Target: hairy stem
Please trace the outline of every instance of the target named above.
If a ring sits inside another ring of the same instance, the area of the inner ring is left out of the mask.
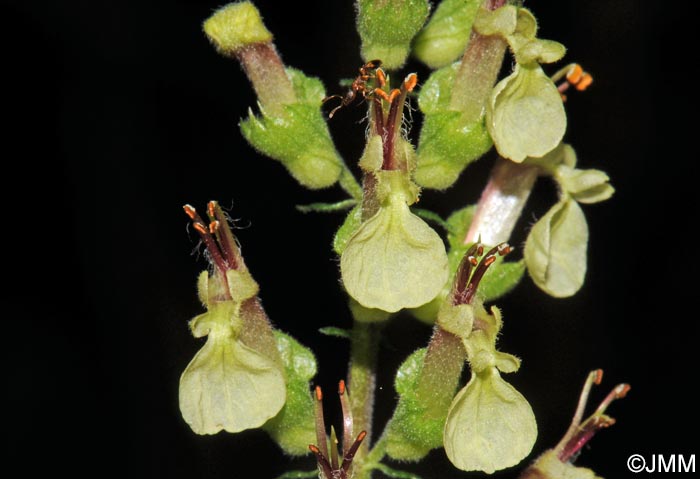
[[[366,431],[367,437],[358,451],[354,460],[358,473],[361,469],[361,465],[367,456],[372,433],[372,419],[373,415],[377,357],[380,333],[380,325],[355,321],[351,336],[351,345],[349,375],[349,386],[350,400],[353,417],[353,428],[355,432]]]
[[[488,182],[482,193],[476,209],[474,217],[464,240],[465,244],[472,243],[478,240],[487,245],[494,245],[508,241],[516,223],[520,216],[540,170],[535,166],[519,164],[503,158],[499,157],[492,171]]]

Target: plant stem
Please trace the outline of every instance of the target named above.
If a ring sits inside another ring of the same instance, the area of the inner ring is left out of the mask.
[[[539,172],[539,167],[521,164],[499,157],[492,171],[491,175],[478,203],[474,217],[464,240],[465,244],[472,243],[478,240],[487,245],[495,245],[509,240],[511,234],[529,196]]]
[[[367,435],[362,445],[355,456],[354,463],[358,472],[362,469],[361,467],[368,453],[372,434],[372,421],[374,405],[374,396],[376,381],[376,366],[380,332],[379,324],[355,321],[351,334],[351,345],[349,375],[349,387],[351,407],[353,416],[353,424],[354,436],[361,431],[366,431]]]

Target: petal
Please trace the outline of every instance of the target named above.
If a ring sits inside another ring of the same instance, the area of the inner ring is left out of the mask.
[[[277,414],[285,403],[286,394],[283,374],[272,361],[253,350],[231,336],[219,330],[212,330],[205,345],[196,355],[181,376],[179,396],[180,409],[184,419],[196,434],[214,434],[222,430],[230,432],[238,432],[246,429],[258,427]]]
[[[527,400],[514,388],[502,379],[497,369],[493,368],[483,374],[473,374],[471,380],[455,397],[448,413],[444,431],[444,447],[450,461],[458,468],[465,471],[483,471],[489,473],[515,465],[529,454],[537,437],[537,426],[533,412]]]
[[[412,213],[404,201],[394,201],[383,207],[371,218],[364,223],[350,239],[341,257],[341,273],[344,284],[349,294],[363,306],[395,312],[403,308],[417,307],[433,299],[441,290],[447,280],[448,264],[444,243],[437,233],[421,219]]]
[[[514,72],[496,85],[487,109],[487,126],[498,152],[503,156],[517,162],[522,162],[527,156],[539,158],[546,154],[559,145],[566,129],[567,120],[561,97],[556,87],[539,66],[527,67],[516,65]]]

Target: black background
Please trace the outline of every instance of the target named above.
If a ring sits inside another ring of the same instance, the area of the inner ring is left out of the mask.
[[[311,469],[310,459],[287,461],[261,431],[198,438],[182,420],[177,407],[177,378],[202,342],[190,337],[185,322],[201,310],[194,291],[196,275],[205,265],[203,258],[189,255],[197,242],[180,207],[187,202],[203,209],[208,199],[218,199],[237,218],[246,261],[262,288],[262,299],[274,323],[316,351],[321,368],[315,382],[330,389],[346,373],[347,344],[316,332],[323,325],[351,325],[338,284],[337,262],[328,244],[343,215],[301,215],[293,205],[343,198],[338,189],[311,193],[296,185],[279,164],[256,154],[240,137],[236,124],[255,100],[237,63],[217,55],[201,32],[201,24],[218,2],[162,1],[3,3],[2,17],[4,149],[5,270],[3,347],[6,455],[25,469],[26,475],[63,470],[80,477],[119,473],[126,477],[272,478],[289,468]],[[580,62],[596,79],[589,92],[570,95],[568,140],[577,148],[580,165],[608,171],[618,191],[610,202],[584,207],[591,231],[587,283],[575,297],[563,300],[548,299],[527,278],[514,293],[498,302],[506,316],[501,348],[524,358],[522,370],[509,378],[531,402],[541,429],[535,452],[553,446],[568,425],[585,372],[597,366],[606,370],[604,385],[592,394],[597,401],[618,381],[632,383],[630,396],[610,408],[619,423],[598,436],[577,462],[609,478],[633,476],[624,467],[629,454],[697,454],[692,437],[697,431],[697,399],[689,389],[696,376],[693,351],[697,343],[694,236],[689,231],[697,219],[695,82],[691,2],[581,1],[529,1],[540,22],[541,37],[559,40],[569,48],[567,60]],[[279,2],[257,2],[285,62],[323,80],[329,91],[340,91],[337,79],[352,76],[361,62],[351,2]],[[393,399],[392,372],[409,351],[426,343],[430,329],[406,317],[389,325],[381,358],[379,403],[390,406]],[[425,192],[421,204],[446,215],[453,209],[476,201],[494,158],[488,156],[465,172],[456,186],[445,193]],[[351,164],[363,145],[362,107],[349,107],[333,118],[331,129],[340,151]],[[514,242],[522,245],[526,228],[554,199],[553,185],[539,182]],[[452,469],[440,450],[422,464],[404,466],[427,477],[469,477]],[[389,407],[378,407],[378,422],[386,421]],[[426,79],[424,67],[413,63],[408,67]],[[337,405],[329,404],[328,417],[337,418]],[[494,475],[514,478],[514,470]]]

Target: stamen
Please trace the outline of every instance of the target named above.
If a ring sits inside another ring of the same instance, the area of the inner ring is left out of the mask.
[[[466,304],[464,295],[472,273],[472,268],[478,265],[477,256],[480,256],[480,252],[483,253],[483,246],[477,242],[472,245],[466,253],[459,266],[456,273],[452,296],[453,296],[453,305]]]
[[[367,434],[366,431],[362,431],[358,436],[348,451],[345,453],[341,467],[341,468],[346,474],[351,466],[352,461],[356,453]]]
[[[603,371],[600,369],[590,372],[585,381],[571,425],[562,439],[555,448],[558,458],[563,462],[570,461],[595,434],[598,430],[611,426],[616,420],[604,414],[608,406],[615,400],[624,397],[631,388],[628,384],[618,384],[603,400],[594,413],[581,423],[588,397],[593,385],[602,382]]]
[[[316,386],[315,391],[315,396],[316,400],[314,401],[315,423],[316,428],[317,442],[324,456],[328,458],[328,450],[327,439],[325,429],[325,425],[322,402],[323,396],[320,386]]]
[[[349,441],[353,434],[353,417],[350,402],[347,394],[346,393],[346,386],[344,380],[340,380],[338,391],[340,398],[341,406],[343,417],[343,435],[342,439],[344,452],[349,446]]]
[[[228,223],[228,219],[222,209],[216,201],[210,201],[207,206],[209,216],[212,223],[216,222],[224,226],[220,228],[217,225],[216,237],[221,247],[222,252],[227,262],[232,269],[239,269],[243,264],[243,262],[238,245]]]
[[[333,473],[331,467],[327,459],[324,455],[319,449],[319,448],[314,445],[309,445],[309,450],[316,455],[317,460],[318,464],[326,478],[333,478]]]
[[[403,83],[403,87],[405,91],[410,92],[414,89],[417,84],[418,79],[416,74],[415,73],[411,73],[405,78]]]

